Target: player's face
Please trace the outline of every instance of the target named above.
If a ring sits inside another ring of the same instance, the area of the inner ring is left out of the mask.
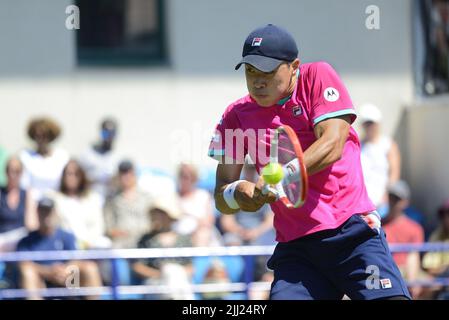
[[[296,75],[296,69],[300,61],[296,60],[292,64],[283,63],[277,68],[271,72],[265,73],[248,64],[245,64],[245,72],[247,85],[250,96],[261,106],[267,107],[276,104],[281,99],[291,93],[292,89],[292,80]]]

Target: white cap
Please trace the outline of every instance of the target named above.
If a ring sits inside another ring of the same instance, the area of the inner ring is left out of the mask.
[[[364,104],[360,109],[360,117],[362,122],[372,121],[373,122],[378,123],[380,122],[382,118],[382,114],[378,107],[376,105],[372,104]]]
[[[157,209],[165,212],[170,218],[174,220],[178,220],[181,217],[182,213],[180,208],[179,205],[178,199],[174,196],[164,196],[157,198],[152,204],[150,210],[152,210]]]

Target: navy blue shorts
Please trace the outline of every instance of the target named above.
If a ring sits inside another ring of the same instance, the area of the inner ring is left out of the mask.
[[[278,244],[272,256],[266,265],[274,271],[274,280],[271,287],[270,299],[277,300],[308,300],[312,299],[327,300],[341,299],[345,293],[352,300],[365,300],[386,298],[396,296],[404,296],[411,299],[406,285],[393,259],[389,249],[384,231],[373,229],[358,215],[354,215],[339,227],[335,229],[322,231],[288,242]]]

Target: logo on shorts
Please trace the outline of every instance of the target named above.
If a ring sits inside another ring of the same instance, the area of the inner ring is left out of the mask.
[[[299,104],[298,106],[294,106],[292,110],[294,116],[298,116],[302,114],[302,108]]]
[[[253,38],[252,45],[253,47],[257,46],[261,46],[261,41],[262,43],[263,38],[261,38],[255,37],[257,38]]]
[[[339,91],[336,89],[332,87],[329,87],[325,89],[324,93],[324,97],[327,101],[332,102],[334,102],[338,100],[339,98]]]
[[[391,279],[386,278],[384,279],[380,279],[380,282],[382,289],[387,289],[392,288],[392,284],[390,280]]]

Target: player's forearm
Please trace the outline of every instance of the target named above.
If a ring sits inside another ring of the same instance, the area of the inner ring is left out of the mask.
[[[304,156],[304,160],[308,175],[312,175],[325,169],[340,159],[342,155],[343,151],[343,146],[339,143],[339,139],[328,139],[321,137],[305,151]]]
[[[216,188],[216,189],[214,193],[215,205],[217,210],[224,214],[233,214],[239,211],[239,209],[233,209],[229,207],[224,199],[223,194],[228,184]]]

